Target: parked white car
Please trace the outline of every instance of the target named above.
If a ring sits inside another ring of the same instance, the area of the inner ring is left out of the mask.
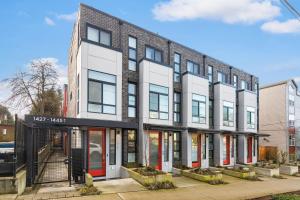
[[[14,153],[14,142],[0,142],[0,153]]]

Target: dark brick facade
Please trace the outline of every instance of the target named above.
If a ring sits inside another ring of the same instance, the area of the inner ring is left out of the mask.
[[[255,83],[258,83],[258,78],[220,61],[189,48],[151,32],[117,18],[88,6],[82,4],[80,5],[79,20],[79,40],[86,39],[86,24],[88,23],[106,30],[111,31],[112,35],[112,47],[121,50],[123,54],[123,77],[122,88],[123,95],[122,103],[123,101],[122,109],[123,107],[122,115],[123,121],[134,121],[138,122],[138,111],[137,113],[137,117],[132,119],[127,117],[127,111],[128,99],[127,90],[128,82],[134,82],[138,83],[139,78],[138,65],[136,73],[128,70],[128,36],[134,36],[137,40],[137,61],[139,61],[145,57],[145,44],[156,48],[163,52],[163,64],[169,65],[173,66],[174,54],[175,52],[181,54],[181,73],[186,72],[186,60],[190,60],[200,65],[200,75],[207,77],[208,65],[213,66],[213,78],[214,82],[217,82],[217,72],[220,71],[226,74],[230,78],[229,83],[233,81],[233,74],[238,75],[238,85],[240,85],[241,80],[244,80],[251,84],[250,88],[254,89]],[[181,90],[181,83],[174,83],[174,90],[180,92]],[[78,30],[75,24],[73,38],[77,38],[76,33]],[[69,80],[76,78],[75,76],[70,77],[72,70],[69,69]],[[73,97],[75,97],[75,91],[73,91]],[[70,49],[71,53],[75,49]],[[209,97],[213,98],[212,93]],[[72,44],[75,45],[78,49],[78,45]]]

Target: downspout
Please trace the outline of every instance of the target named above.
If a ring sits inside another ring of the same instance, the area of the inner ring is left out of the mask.
[[[232,82],[232,66],[230,66],[229,69],[230,69],[229,78],[229,83],[231,86]]]
[[[167,41],[168,49],[168,55],[167,64],[170,65],[171,65],[171,54],[170,49],[171,41],[169,40]]]
[[[203,75],[205,78],[206,74],[206,55],[203,55]]]

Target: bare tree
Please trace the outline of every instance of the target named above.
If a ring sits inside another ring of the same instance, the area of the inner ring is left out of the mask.
[[[48,59],[38,59],[31,61],[28,72],[17,72],[14,77],[4,80],[9,82],[9,86],[11,89],[12,95],[7,99],[6,103],[15,108],[20,109],[30,108],[31,110],[33,109],[39,114],[43,115],[45,112],[45,104],[47,97],[47,91],[52,89],[56,89],[57,87],[58,74],[56,70],[56,64],[54,60]]]

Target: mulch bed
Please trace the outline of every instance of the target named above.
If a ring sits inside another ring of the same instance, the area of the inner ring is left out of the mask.
[[[274,195],[267,195],[269,196],[265,196],[252,199],[250,200],[272,200],[272,196]],[[285,194],[293,194],[300,195],[300,191],[294,191],[296,192],[292,192],[284,193]]]

